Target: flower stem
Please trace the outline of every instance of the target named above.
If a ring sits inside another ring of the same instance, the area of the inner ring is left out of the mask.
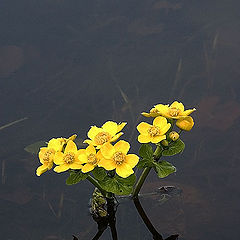
[[[137,197],[140,190],[145,180],[149,173],[152,168],[153,167],[146,167],[143,171],[133,191],[132,196],[133,199]],[[155,151],[153,155],[156,162],[157,161],[158,161],[161,156],[162,150],[163,149],[159,146],[157,146]]]
[[[88,174],[87,180],[92,183],[95,187],[99,189],[99,190],[105,198],[107,193],[103,188],[102,188],[96,179],[89,175]]]

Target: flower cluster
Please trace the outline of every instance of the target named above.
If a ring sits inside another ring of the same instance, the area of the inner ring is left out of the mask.
[[[83,174],[90,172],[96,167],[103,167],[106,171],[115,170],[117,175],[123,178],[126,178],[134,173],[133,169],[137,164],[139,160],[138,156],[134,154],[127,154],[130,148],[130,144],[122,139],[113,145],[111,143],[118,140],[123,133],[121,131],[127,123],[122,123],[118,124],[112,121],[108,121],[101,126],[103,127],[92,126],[87,134],[88,138],[83,142],[89,145],[84,149],[77,149],[77,146],[74,141],[76,137],[76,134],[68,138],[54,138],[49,141],[46,147],[40,147],[39,158],[42,165],[37,168],[36,174],[39,176],[43,173],[52,168],[54,164],[58,165],[53,170],[58,173],[71,169],[81,170]]]
[[[171,124],[173,120],[176,124],[176,126],[182,130],[189,131],[191,130],[194,124],[193,118],[189,115],[196,110],[195,108],[187,110],[185,110],[184,106],[181,102],[175,101],[169,106],[169,105],[158,104],[153,107],[149,112],[150,113],[144,112],[141,114],[146,117],[154,117],[153,124],[151,125],[145,122],[142,122],[136,127],[140,134],[138,137],[138,141],[141,143],[158,143],[166,139],[166,134],[171,128]],[[178,137],[175,131],[168,135],[171,140],[176,141]]]

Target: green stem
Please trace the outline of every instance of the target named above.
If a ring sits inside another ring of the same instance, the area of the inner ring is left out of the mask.
[[[152,168],[153,167],[146,167],[143,171],[136,185],[135,186],[135,187],[132,194],[132,198],[135,199],[137,197],[140,190],[145,180],[149,173]],[[160,146],[157,146],[155,151],[153,155],[156,162],[157,161],[158,161],[161,156],[162,150]]]
[[[89,175],[88,174],[87,180],[92,183],[95,187],[99,189],[99,190],[105,198],[107,193],[104,189],[103,189],[96,179]]]

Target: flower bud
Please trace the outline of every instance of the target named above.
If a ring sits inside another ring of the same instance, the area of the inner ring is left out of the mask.
[[[173,131],[169,133],[169,138],[173,141],[175,141],[179,139],[179,134],[177,132]]]
[[[192,128],[194,124],[193,118],[189,116],[182,118],[177,120],[176,122],[176,126],[181,129],[186,131],[190,131]]]
[[[161,143],[164,147],[167,147],[169,145],[167,140],[162,140]]]

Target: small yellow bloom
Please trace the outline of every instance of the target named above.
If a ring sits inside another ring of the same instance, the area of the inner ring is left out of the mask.
[[[160,114],[158,110],[154,107],[154,108],[151,109],[149,113],[145,112],[142,112],[141,114],[146,117],[155,117],[160,116]]]
[[[184,110],[184,105],[180,102],[174,101],[170,106],[161,104],[156,105],[155,107],[160,115],[165,117],[169,119],[179,119],[185,117],[189,115],[196,110],[195,108],[187,110]]]
[[[37,168],[36,173],[37,176],[39,176],[48,170],[52,169],[54,157],[56,152],[61,151],[62,151],[63,145],[62,138],[52,138],[48,143],[47,147],[42,147],[39,152],[39,159],[42,164],[41,166]]]
[[[100,151],[103,157],[100,161],[98,165],[99,166],[104,168],[107,170],[112,170],[116,169],[116,173],[121,177],[125,178],[129,176],[134,173],[133,169],[137,164],[139,160],[138,156],[134,154],[127,154],[130,148],[130,144],[123,140],[119,140],[114,146],[110,143],[109,142],[103,145],[103,146]]]
[[[175,141],[179,139],[179,134],[177,132],[173,131],[169,133],[169,138],[173,141]]]
[[[75,143],[71,140],[69,140],[64,151],[64,153],[62,152],[56,152],[54,159],[54,163],[60,166],[56,166],[54,169],[54,171],[58,173],[63,172],[69,169],[81,169],[82,167],[82,165],[79,159],[78,158],[79,152]]]
[[[159,116],[153,120],[153,125],[147,124],[149,123],[142,122],[137,126],[137,130],[138,130],[140,134],[138,137],[138,141],[141,143],[147,143],[151,142],[153,143],[157,143],[167,138],[165,134],[169,129],[171,126],[171,124],[167,122],[167,119],[163,117]]]
[[[96,150],[93,145],[89,145],[86,149],[81,149],[79,150],[79,154],[78,158],[82,164],[86,163],[85,164],[82,168],[81,171],[84,173],[92,171],[98,164],[100,160],[101,156],[101,152],[99,150],[97,154],[96,151]]]
[[[113,142],[117,140],[123,133],[119,131],[121,131],[127,123],[123,122],[125,123],[116,124],[118,123],[111,121],[107,121],[107,122],[103,124],[101,128],[94,126],[92,126],[88,132],[88,136],[90,139],[85,140],[84,143],[90,144],[94,146],[96,146],[97,149],[100,149],[105,143],[109,142]]]
[[[186,131],[190,131],[194,125],[194,122],[192,117],[188,116],[177,120],[176,122],[176,126],[181,129]]]

